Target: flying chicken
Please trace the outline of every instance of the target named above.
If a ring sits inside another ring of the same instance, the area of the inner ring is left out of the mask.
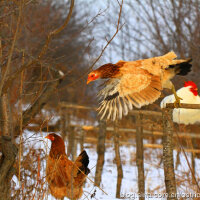
[[[127,115],[129,110],[132,110],[133,106],[137,108],[150,104],[156,101],[160,96],[163,88],[167,88],[172,89],[176,100],[175,103],[180,103],[181,98],[177,96],[174,86],[170,80],[176,75],[187,75],[191,70],[191,59],[182,59],[178,60],[176,55],[174,52],[170,52],[160,57],[155,57],[147,59],[134,61],[120,61],[115,64],[109,63],[104,65],[93,71],[88,74],[87,84],[98,79],[108,79],[104,84],[105,87],[100,91],[98,95],[102,100],[98,109],[101,119],[105,118],[115,120],[116,118],[121,119],[123,115]]]
[[[65,152],[65,147],[63,139],[59,136],[53,133],[45,137],[50,140],[51,140],[51,147],[50,152],[48,158],[46,170],[46,178],[49,185],[49,189],[51,194],[56,198],[60,199],[65,197],[65,196],[70,199],[78,199],[82,196],[83,190],[83,183],[84,183],[87,176],[90,172],[90,171],[87,166],[88,166],[89,162],[89,158],[86,152],[87,151],[82,151],[80,155],[78,157],[75,162],[70,161],[67,156]]]
[[[199,123],[200,121],[200,109],[191,109],[177,108],[173,110],[173,121],[179,124],[186,124],[184,125]],[[185,81],[184,87],[183,87],[178,90],[177,91],[177,95],[182,98],[181,103],[196,104],[200,104],[200,98],[198,94],[198,89],[195,83],[191,81],[187,81],[186,83]],[[172,103],[176,100],[175,99],[173,95],[169,95],[162,100],[160,105],[162,109],[166,107],[166,103]]]

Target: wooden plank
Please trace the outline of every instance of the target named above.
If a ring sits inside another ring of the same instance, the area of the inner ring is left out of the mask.
[[[166,106],[166,108],[172,109],[177,108],[194,109],[200,109],[200,104],[191,104],[181,103],[181,105],[176,104],[178,105],[176,105],[177,107],[174,106],[174,103],[167,103]]]
[[[71,104],[63,102],[61,102],[58,104],[62,107],[67,108],[79,109],[92,110],[97,110],[97,107],[93,106],[88,106],[75,104]],[[162,116],[162,112],[157,111],[141,110],[132,110],[128,113],[131,114],[136,114],[151,115],[160,116],[160,117]]]
[[[59,106],[66,108],[81,109],[91,110],[95,110],[98,108],[95,107],[82,105],[72,104],[67,103],[63,102],[61,102],[60,101]]]
[[[144,148],[160,149],[163,149],[163,145],[161,144],[154,144],[148,143],[150,144],[146,143],[148,144],[143,144]],[[97,138],[93,137],[89,137],[85,138],[85,143],[90,142],[91,142],[95,144],[96,144],[97,140]],[[200,153],[200,149],[190,149],[184,148],[184,151],[187,152]],[[136,146],[133,142],[120,141],[120,145],[125,145]],[[112,144],[113,142],[112,140],[106,139],[105,143],[106,142],[108,144]],[[173,150],[180,151],[180,148],[176,147],[173,148],[175,149]],[[79,139],[79,137],[76,138]]]
[[[179,137],[183,138],[183,137],[200,138],[200,134],[196,133],[178,132]],[[94,126],[78,125],[70,125],[72,126],[79,127],[86,131],[98,131],[98,127]],[[143,133],[146,135],[163,136],[163,132],[159,131],[143,130]],[[129,132],[135,134],[136,134],[136,129],[126,128],[119,128],[118,131],[121,132]],[[114,128],[112,127],[106,127],[106,131],[114,131]],[[175,135],[173,135],[173,137],[178,137]]]

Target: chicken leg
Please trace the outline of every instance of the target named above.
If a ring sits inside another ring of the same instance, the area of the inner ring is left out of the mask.
[[[174,107],[177,108],[178,107],[177,104],[180,106],[181,106],[180,100],[184,100],[182,98],[177,95],[174,85],[172,83],[172,88],[171,88],[175,98],[176,99],[174,103]]]

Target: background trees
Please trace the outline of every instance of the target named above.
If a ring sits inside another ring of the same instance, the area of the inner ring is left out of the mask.
[[[0,150],[3,154],[0,161],[0,170],[5,172],[6,176],[0,176],[0,187],[0,191],[5,191],[5,198],[9,200],[9,187],[3,183],[10,183],[13,174],[20,176],[20,163],[21,147],[24,143],[23,136],[28,125],[37,121],[40,131],[47,124],[50,117],[43,115],[42,109],[52,112],[51,116],[61,116],[58,107],[59,102],[77,103],[87,105],[97,105],[95,84],[87,87],[86,82],[87,72],[100,54],[103,48],[116,31],[116,26],[119,14],[119,1],[75,1],[72,14],[68,23],[59,33],[54,35],[47,46],[47,39],[52,31],[57,30],[65,23],[73,1],[35,0],[1,0],[0,5],[0,127],[0,135],[9,136],[12,140],[6,137],[2,138],[0,145]],[[121,59],[128,60],[138,59],[161,55],[171,50],[175,51],[179,57],[193,57],[193,71],[185,79],[195,81],[199,86],[200,60],[200,2],[195,0],[174,0],[158,1],[148,0],[144,1],[134,0],[124,0],[120,24],[121,29],[106,49],[95,67],[108,62],[116,62]],[[98,121],[95,112],[83,112],[79,111],[77,116],[78,120],[84,119]],[[119,124],[131,127],[133,122],[126,119]],[[183,84],[183,78],[176,78],[175,83],[177,88]],[[16,172],[13,167],[16,151],[15,144],[18,148],[19,152],[15,166]],[[4,171],[5,167],[4,163],[9,161],[9,170]],[[12,149],[12,155],[8,153],[7,149]],[[158,109],[154,104],[150,109]],[[73,111],[70,111],[71,119],[74,115]],[[34,161],[38,159],[30,156]],[[26,163],[30,158],[25,161],[21,166]],[[32,178],[37,179],[36,174]],[[44,151],[41,156],[45,157]],[[35,155],[39,155],[38,150]],[[34,166],[35,171],[38,166]]]

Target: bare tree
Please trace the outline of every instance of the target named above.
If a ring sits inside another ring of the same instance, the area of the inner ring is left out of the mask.
[[[172,50],[176,52],[180,57],[184,58],[189,57],[193,58],[193,73],[187,76],[194,80],[198,80],[198,75],[200,67],[199,63],[200,63],[199,57],[200,51],[200,26],[199,22],[200,18],[200,1],[191,0],[187,1],[188,0],[178,1],[179,0],[156,1],[150,0],[146,1],[142,1],[136,0],[134,1],[129,1],[128,5],[133,12],[133,22],[135,25],[131,24],[132,33],[128,35],[137,43],[140,43],[142,57],[158,56]],[[183,79],[177,78],[176,83],[180,82],[181,83]],[[141,24],[139,26],[136,24]]]
[[[41,58],[46,54],[51,39],[64,29],[67,25],[71,17],[74,5],[74,0],[71,1],[69,11],[62,25],[49,33],[46,40],[43,44],[43,46],[40,51],[32,55],[20,47],[20,35],[23,24],[22,22],[24,11],[30,2],[22,1],[14,2],[1,1],[4,11],[1,17],[2,21],[1,25],[2,31],[0,50],[0,58],[1,69],[0,73],[1,77],[0,86],[0,109],[1,115],[0,119],[1,123],[1,145],[2,153],[0,165],[1,176],[0,177],[1,181],[0,186],[1,199],[11,199],[10,182],[14,173],[19,173],[19,181],[20,181],[20,166],[19,168],[18,172],[13,170],[13,166],[15,162],[15,158],[17,153],[17,149],[14,140],[12,142],[9,138],[12,136],[13,140],[17,135],[22,135],[22,131],[41,110],[47,103],[50,97],[61,82],[63,78],[63,74],[60,74],[59,70],[50,66],[46,67],[42,64]],[[33,67],[37,67],[38,65],[45,68],[44,71],[47,74],[46,78],[50,81],[45,82],[43,78],[40,87],[33,88],[32,92],[36,94],[34,97],[27,102],[31,105],[24,111],[22,111],[22,100],[23,96],[22,93],[24,74],[24,70],[26,73]],[[17,95],[16,92],[14,83],[21,86]],[[21,146],[19,148],[19,167],[21,162]],[[14,114],[16,109],[16,116],[11,115],[11,109]],[[9,22],[11,22],[9,27],[5,25]],[[13,93],[16,95],[13,97]],[[21,138],[20,143],[21,145]]]

